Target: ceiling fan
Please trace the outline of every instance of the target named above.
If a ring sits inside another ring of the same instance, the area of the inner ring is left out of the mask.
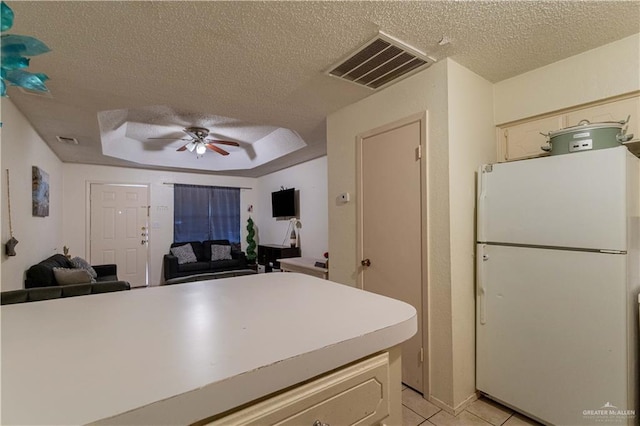
[[[227,151],[215,145],[240,146],[237,142],[212,139],[206,139],[209,134],[209,129],[201,127],[188,127],[183,130],[192,139],[180,139],[178,140],[190,141],[176,150],[179,151],[183,151],[187,150],[191,152],[195,151],[198,157],[204,155],[207,149],[211,150],[225,156],[230,154]],[[150,139],[175,139],[173,138],[147,138]]]

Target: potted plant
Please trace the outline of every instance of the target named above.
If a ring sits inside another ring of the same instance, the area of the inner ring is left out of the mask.
[[[257,257],[256,248],[255,235],[254,222],[250,216],[247,221],[247,225],[246,228],[248,232],[246,239],[247,244],[246,253],[246,257],[249,264],[254,264]]]

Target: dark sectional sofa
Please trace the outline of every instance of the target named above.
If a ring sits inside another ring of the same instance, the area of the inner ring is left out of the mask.
[[[3,305],[85,295],[127,290],[131,288],[129,282],[117,280],[117,268],[116,264],[92,265],[97,275],[96,282],[66,285],[58,285],[52,268],[75,268],[70,260],[61,254],[56,254],[30,267],[26,272],[25,289],[15,290],[2,292],[0,303]]]
[[[53,268],[74,268],[74,266],[68,258],[60,254],[56,254],[48,258],[29,268],[26,273],[25,285],[25,289],[41,287],[59,286],[54,275]],[[111,282],[118,281],[117,274],[117,266],[114,264],[106,264],[104,265],[91,265],[97,274],[96,283]]]
[[[171,248],[188,244],[190,244],[197,259],[196,262],[181,264],[178,263],[178,258],[171,254],[164,255],[164,276],[165,280],[170,280],[176,278],[202,274],[230,271],[243,269],[247,269],[247,262],[245,253],[232,247],[231,252],[232,259],[211,261],[211,245],[231,245],[228,240],[207,240],[202,242],[198,241],[175,243],[171,244]]]
[[[33,288],[8,291],[0,293],[0,304],[4,305],[53,299],[111,292],[126,290],[130,290],[130,283],[123,281],[111,281],[104,282],[59,286],[37,287]]]

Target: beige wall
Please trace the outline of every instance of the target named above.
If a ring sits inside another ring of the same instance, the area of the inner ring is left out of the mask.
[[[500,124],[552,111],[635,91],[640,89],[640,33],[620,40],[497,83],[494,85],[495,109],[495,123]]]
[[[0,284],[2,291],[24,288],[24,272],[33,264],[57,252],[62,252],[63,218],[64,213],[62,187],[63,164],[33,129],[27,120],[8,98],[1,98],[2,111],[1,146],[2,156],[1,185],[2,189],[0,218],[2,218],[2,264]],[[32,217],[32,166],[38,166],[49,174],[50,194],[49,217]],[[9,257],[4,254],[4,245],[10,237],[8,219],[6,169],[10,170],[10,183],[13,235],[19,242],[16,248],[16,256]]]
[[[324,252],[328,251],[327,180],[327,156],[322,157],[258,178],[257,205],[254,211],[253,218],[258,229],[257,240],[259,244],[284,244],[289,244],[289,220],[278,220],[272,217],[271,204],[271,193],[278,190],[283,186],[287,188],[295,188],[299,193],[299,218],[301,227],[299,231],[301,254],[306,257],[321,258]]]
[[[495,132],[493,124],[493,112],[489,106],[493,104],[493,85],[455,62],[451,61],[448,68],[449,146],[449,184],[451,277],[453,364],[454,395],[453,400],[455,405],[463,404],[475,391],[475,213],[475,194],[476,172],[480,165],[495,161],[496,155]]]
[[[358,261],[356,257],[356,174],[355,141],[358,134],[416,113],[426,110],[428,115],[427,146],[427,179],[429,246],[427,257],[429,272],[429,306],[427,310],[429,322],[430,399],[453,409],[472,396],[475,390],[474,369],[474,213],[475,170],[482,163],[495,157],[495,148],[492,109],[492,84],[450,60],[443,60],[430,68],[329,116],[327,120],[329,195],[329,219],[330,275],[332,279],[350,285],[355,285],[358,272]],[[336,198],[341,192],[349,192],[353,195],[351,203],[338,204]],[[400,223],[402,218],[390,218]]]

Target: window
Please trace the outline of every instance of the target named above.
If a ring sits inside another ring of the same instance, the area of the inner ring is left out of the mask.
[[[236,188],[175,184],[174,189],[174,242],[201,241],[207,240],[224,239],[228,240],[232,243],[240,243],[240,189]]]

